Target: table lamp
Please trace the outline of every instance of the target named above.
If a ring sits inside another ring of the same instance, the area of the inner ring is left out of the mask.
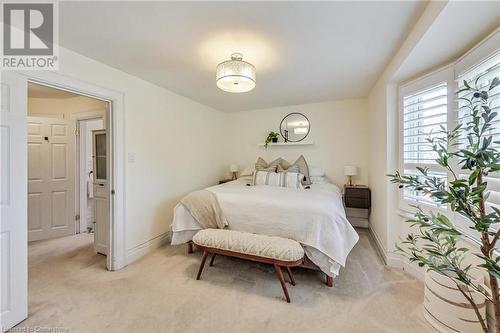
[[[236,180],[237,179],[238,165],[234,164],[231,164],[229,169],[232,174],[232,180]]]
[[[348,186],[353,186],[354,184],[351,177],[357,175],[357,167],[353,165],[347,165],[345,166],[344,167],[344,175],[348,176]]]

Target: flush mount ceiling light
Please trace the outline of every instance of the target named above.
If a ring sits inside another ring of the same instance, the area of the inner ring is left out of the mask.
[[[244,56],[240,53],[233,53],[231,56],[231,60],[225,61],[216,66],[216,84],[221,90],[234,93],[242,93],[250,91],[256,86],[256,68],[251,64],[242,60]]]

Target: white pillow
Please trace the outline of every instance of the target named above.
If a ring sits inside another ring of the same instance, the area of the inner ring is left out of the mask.
[[[317,176],[312,176],[310,177],[312,184],[326,184],[330,183],[326,177],[324,176],[319,177]]]
[[[281,186],[281,173],[262,171],[258,171],[254,172],[253,185],[264,185],[277,186]]]
[[[319,167],[311,166],[309,168],[309,174],[311,178],[314,177],[321,177],[325,176],[325,171]]]
[[[252,176],[255,170],[255,165],[251,165],[247,167],[240,173],[240,177],[245,176]]]
[[[281,173],[262,171],[256,171],[254,174],[253,185],[264,185],[282,187],[298,189],[302,189],[301,181],[303,177],[303,175],[299,173],[285,172],[279,172]]]
[[[304,176],[303,174],[294,172],[283,172],[282,175],[282,187],[298,189],[302,189],[303,188],[302,183]]]

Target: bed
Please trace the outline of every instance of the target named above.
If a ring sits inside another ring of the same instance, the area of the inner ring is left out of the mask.
[[[358,235],[346,218],[340,190],[336,185],[330,183],[324,184],[313,184],[307,189],[295,189],[272,186],[248,186],[249,179],[245,177],[223,184],[207,188],[210,192],[214,193],[229,223],[229,229],[260,234],[289,238],[298,241],[302,245],[309,260],[330,277],[338,276],[341,266],[345,266],[347,256],[359,239]],[[172,245],[190,242],[192,238],[202,227],[180,202],[174,209],[174,217],[172,227]]]

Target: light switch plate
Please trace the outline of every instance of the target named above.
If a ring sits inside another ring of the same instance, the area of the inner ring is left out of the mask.
[[[135,157],[136,159],[135,153],[131,153],[133,152],[129,153],[128,154],[128,162],[131,163],[135,163]]]

